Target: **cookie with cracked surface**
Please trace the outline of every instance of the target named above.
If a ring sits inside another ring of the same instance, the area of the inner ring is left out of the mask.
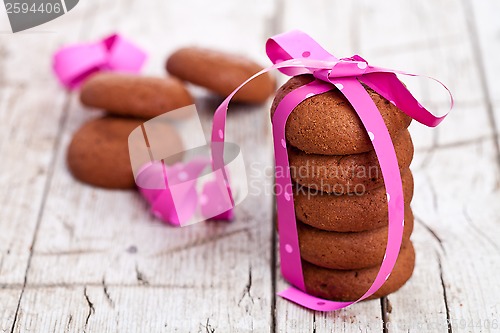
[[[305,285],[307,293],[324,299],[328,299],[338,301],[353,301],[360,298],[368,289],[373,282],[379,270],[379,265],[369,268],[350,270],[333,270],[317,266],[304,261],[302,262]],[[403,244],[393,270],[389,277],[382,287],[367,299],[374,299],[389,295],[402,287],[410,278],[413,272],[415,261],[415,253],[413,245],[411,241],[406,241]]]
[[[292,112],[287,120],[285,136],[288,142],[293,146],[309,154],[338,155],[357,154],[369,151],[373,149],[371,140],[355,110],[346,98],[336,87],[333,90],[304,99]],[[397,138],[398,134],[409,126],[411,122],[411,118],[400,110],[394,105],[370,88],[365,87],[381,114],[384,121],[392,138]],[[271,108],[272,116],[278,104],[291,91],[309,83],[315,79],[312,75],[299,75],[292,78],[280,88],[277,92]]]
[[[360,232],[338,232],[326,231],[311,227],[298,221],[297,221],[301,258],[318,266],[333,269],[350,270],[370,267],[381,264],[386,250],[388,230],[387,226],[371,230]],[[409,240],[413,229],[414,221],[412,213],[410,208],[408,208],[408,215],[405,219],[405,223],[403,233],[403,241]]]
[[[187,90],[183,82],[174,77],[150,77],[121,73],[97,73],[86,80],[81,88],[80,97],[82,103],[87,106],[102,109],[113,115],[149,119],[179,108],[194,104],[193,98]]]
[[[329,193],[344,194],[357,192],[361,189],[365,192],[384,185],[383,177],[380,168],[378,160],[374,150],[365,153],[346,155],[330,155],[308,154],[295,148],[291,147],[288,151],[291,178],[297,183],[305,187],[317,189]],[[414,147],[408,130],[404,130],[395,141],[394,146],[400,169],[408,168],[412,160],[414,152]]]
[[[301,187],[296,190],[294,196],[294,203],[297,219],[313,227],[324,230],[342,232],[357,232],[379,228],[387,225],[388,219],[387,194],[384,185],[360,195],[354,194],[338,195],[315,191],[304,187]],[[405,206],[409,207],[413,195],[414,185],[412,173],[409,169],[403,169],[401,173]]]
[[[74,135],[67,151],[67,165],[75,178],[85,183],[100,187],[114,189],[127,189],[135,187],[135,183],[129,155],[128,140],[129,134],[136,128],[142,125],[143,121],[138,119],[113,117],[109,116],[92,120],[83,125]],[[162,128],[162,134],[166,141],[177,151],[182,145],[182,141],[175,128],[165,123]],[[163,151],[169,151],[166,147]]]

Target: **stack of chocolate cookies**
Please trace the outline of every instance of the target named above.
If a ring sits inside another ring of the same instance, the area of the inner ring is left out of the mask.
[[[287,120],[286,131],[291,177],[295,188],[294,200],[305,284],[308,293],[322,298],[340,301],[356,300],[366,292],[374,280],[382,263],[387,243],[388,221],[387,196],[380,167],[369,136],[352,106],[338,89],[307,98],[294,109]],[[382,297],[399,289],[412,275],[415,259],[413,245],[409,239],[412,232],[414,220],[410,206],[414,187],[412,175],[409,167],[414,151],[410,135],[407,129],[412,119],[383,97],[366,87],[382,116],[391,136],[397,156],[403,184],[405,207],[405,223],[402,247],[394,269],[387,281],[371,298]],[[300,75],[292,78],[278,90],[271,111],[271,115],[284,96],[293,90],[314,80],[311,75]]]

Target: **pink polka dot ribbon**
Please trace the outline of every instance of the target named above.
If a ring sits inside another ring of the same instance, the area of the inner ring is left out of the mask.
[[[409,116],[423,124],[432,127],[437,126],[447,115],[439,117],[433,115],[416,100],[395,74],[418,76],[414,74],[369,65],[367,61],[357,55],[350,58],[338,59],[324,49],[313,39],[305,33],[295,30],[272,37],[266,42],[266,52],[273,65],[255,74],[229,95],[217,109],[214,115],[212,138],[213,143],[223,142],[228,106],[231,99],[244,85],[260,75],[276,69],[287,75],[312,74],[316,80],[287,94],[279,104],[272,119],[276,167],[286,171],[289,167],[285,136],[285,126],[287,118],[295,107],[307,98],[336,88],[340,90],[355,109],[365,128],[379,160],[388,198],[388,241],[385,256],[378,273],[370,288],[357,301],[339,302],[321,299],[308,294],[305,287],[300,254],[291,180],[287,173],[276,172],[276,186],[282,190],[277,191],[277,200],[281,270],[283,276],[292,286],[278,294],[282,297],[312,310],[331,311],[340,309],[365,299],[375,293],[389,277],[395,265],[402,241],[404,221],[404,204],[401,177],[393,145],[386,126],[376,106],[362,85],[364,83],[395,105]],[[220,168],[223,164],[223,157],[220,151],[212,150],[213,167]],[[450,97],[450,111],[453,106],[453,99],[451,93],[446,86],[437,80],[427,77],[437,82],[446,89]]]
[[[155,161],[144,165],[138,173],[136,180],[139,191],[149,204],[152,214],[161,220],[174,226],[179,227],[194,223],[193,219],[198,209],[204,219],[212,219],[220,221],[230,221],[234,218],[233,204],[228,205],[222,209],[216,206],[224,201],[220,199],[222,195],[221,188],[225,187],[222,175],[214,180],[208,181],[203,183],[201,190],[196,189],[200,186],[200,178],[204,170],[210,167],[210,158],[197,157],[187,162],[181,162],[168,166],[162,161]]]
[[[171,225],[181,227],[212,219],[220,221],[232,221],[234,214],[233,208],[246,197],[248,190],[243,158],[240,147],[233,143],[227,142],[211,145],[207,143],[195,104],[174,110],[149,120],[129,133],[128,141],[129,155],[134,179],[140,193],[148,203],[151,211],[154,216]],[[224,155],[224,166],[220,169],[212,169],[210,149],[219,149]],[[171,140],[172,127],[179,132],[182,143]],[[236,195],[233,196],[228,184],[232,184]],[[182,121],[175,121],[182,116]]]
[[[139,72],[147,57],[146,53],[133,43],[118,34],[114,34],[96,42],[88,43],[76,44],[64,47],[58,50],[53,57],[53,69],[56,75],[62,84],[69,89],[77,88],[87,77],[96,72],[101,71],[110,71]]]

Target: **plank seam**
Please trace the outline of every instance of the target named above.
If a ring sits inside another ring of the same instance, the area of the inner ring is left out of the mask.
[[[277,222],[276,197],[273,195],[272,204],[272,212],[271,235],[270,239],[271,243],[271,255],[270,266],[272,283],[271,284],[271,322],[270,333],[276,333],[277,329],[277,283],[278,275],[276,271],[277,269],[277,232],[276,228]],[[269,26],[269,34],[274,35],[279,33],[284,29],[285,25],[284,21],[285,17],[284,13],[286,12],[286,4],[284,0],[274,0],[275,5],[274,8],[274,14],[271,18],[271,22]],[[269,139],[271,146],[273,142]]]
[[[380,298],[381,311],[382,325],[382,332],[384,333],[388,333],[388,324],[390,321],[389,317],[388,316],[387,297],[384,297]]]
[[[63,131],[68,118],[68,112],[71,100],[71,96],[68,92],[65,97],[65,101],[63,106],[62,113],[59,123],[59,127],[56,139],[53,146],[51,161],[49,164],[48,172],[44,187],[41,201],[38,213],[32,240],[30,246],[30,250],[26,266],[23,284],[14,316],[14,320],[10,332],[13,333],[17,323],[21,303],[27,283],[28,275],[32,260],[37,237],[43,215],[54,173],[55,166],[56,164],[58,151],[61,144]]]
[[[66,93],[61,116],[59,120],[59,126],[56,138],[53,145],[52,155],[48,171],[47,178],[45,182],[42,196],[36,222],[25,271],[25,274],[23,283],[10,332],[13,333],[17,324],[21,304],[27,284],[28,274],[30,268],[38,233],[46,204],[52,181],[58,156],[59,149],[62,142],[62,138],[68,119],[70,103],[71,103],[71,93]],[[87,30],[89,32],[89,24],[82,24],[79,33],[78,40],[81,40]],[[92,19],[87,20],[90,15],[93,12],[89,6],[89,10],[84,14],[83,22],[92,22]]]
[[[444,305],[445,305],[447,322],[447,329],[448,333],[452,333],[453,332],[451,324],[451,320],[448,302],[447,297],[446,289],[443,276],[443,271],[442,267],[441,260],[439,253],[436,253],[438,260],[440,276],[441,283],[443,291]]]
[[[442,240],[434,230],[426,223],[419,217],[414,214],[414,220],[425,228],[437,242],[443,253],[446,253],[446,251],[444,247],[443,242]]]
[[[493,132],[495,151],[496,149],[497,166],[500,170],[500,150],[499,135],[497,129],[497,122],[495,115],[491,96],[489,90],[483,58],[483,54],[478,36],[477,25],[474,15],[473,8],[470,0],[462,0],[462,7],[463,7],[466,20],[468,35],[472,48],[473,57],[475,61],[479,74],[479,79],[484,101],[486,106],[488,117]]]

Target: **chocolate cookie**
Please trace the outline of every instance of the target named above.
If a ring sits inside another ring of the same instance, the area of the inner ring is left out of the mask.
[[[131,74],[117,73],[99,73],[90,77],[82,86],[80,98],[82,103],[87,106],[103,109],[115,115],[149,119],[161,115],[165,113],[194,103],[192,97],[183,84],[179,79],[172,77],[163,78],[151,77],[145,77]]]
[[[387,198],[385,187],[384,186],[368,191],[362,195],[352,194],[343,195],[329,194],[315,191],[302,187],[297,190],[294,196],[294,202],[297,219],[311,226],[324,230],[340,232],[355,232],[369,230],[379,228],[387,225],[388,221]],[[402,178],[405,206],[409,206],[413,195],[414,184],[412,175],[410,169],[404,169],[402,172]]]
[[[371,141],[362,123],[354,109],[349,102],[338,89],[334,88],[333,90],[308,98],[299,104],[291,113],[286,124],[286,139],[293,146],[307,153],[330,155],[343,155],[367,152],[373,149]],[[398,133],[409,126],[411,119],[390,102],[371,89],[365,87],[379,110],[392,137],[396,138]],[[301,75],[293,77],[278,90],[271,109],[272,116],[280,101],[291,91],[310,82],[314,79],[311,75]]]
[[[358,269],[380,265],[383,259],[387,242],[388,227],[383,227],[371,230],[360,232],[338,232],[326,231],[311,227],[298,221],[297,223],[301,255],[302,259],[321,267],[336,269],[347,270]],[[412,213],[410,208],[408,208],[408,218],[405,219],[405,223],[403,235],[403,241],[409,240],[413,229],[414,222]]]
[[[218,51],[196,47],[187,47],[179,50],[172,54],[167,61],[166,68],[169,73],[182,79],[206,88],[224,97],[228,96],[230,93],[251,76],[264,68],[253,61],[241,56]],[[259,103],[263,102],[275,92],[275,81],[269,73],[266,73],[253,80],[244,86],[233,98],[234,101],[254,103]]]
[[[128,136],[135,128],[142,125],[143,121],[136,119],[131,119],[111,117],[105,117],[89,121],[80,128],[75,134],[69,146],[67,154],[67,160],[68,166],[74,177],[83,182],[93,185],[106,188],[123,189],[133,188],[135,183],[130,160],[128,146]],[[164,128],[163,132],[174,147],[178,147],[182,144],[181,139],[173,127],[163,123]]]
[[[297,183],[303,186],[316,189],[330,193],[343,194],[356,192],[360,189],[367,191],[382,186],[384,183],[377,157],[374,150],[365,153],[348,155],[329,155],[309,154],[292,147],[288,151],[291,178]],[[399,164],[400,169],[408,168],[413,157],[414,149],[410,134],[408,130],[403,130],[396,139],[394,145]]]
[[[369,268],[353,270],[333,270],[317,266],[303,261],[303,271],[306,288],[307,293],[321,298],[339,301],[354,301],[363,295],[368,289],[373,282],[379,270],[379,265]],[[385,284],[368,299],[380,298],[396,291],[403,286],[412,275],[415,263],[415,252],[411,241],[406,241],[402,246],[400,253],[393,270]]]

